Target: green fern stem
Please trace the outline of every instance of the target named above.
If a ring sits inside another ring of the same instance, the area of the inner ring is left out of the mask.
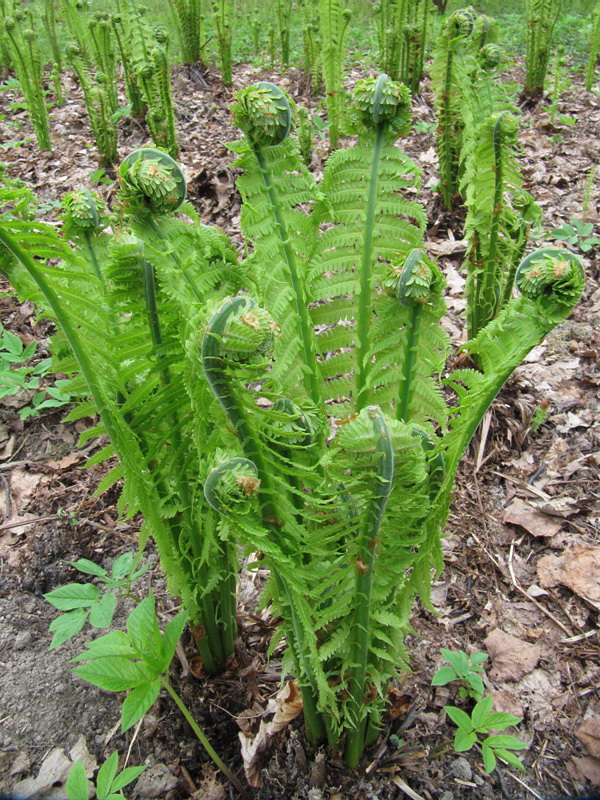
[[[445,158],[440,160],[442,191],[444,206],[449,211],[452,207],[452,200],[455,192],[451,126],[451,112],[450,99],[452,88],[452,73],[453,53],[452,44],[449,42],[446,65],[445,79],[442,98],[443,108],[443,119],[440,123],[442,127],[442,139]]]
[[[257,308],[255,301],[246,295],[234,298],[225,304],[211,319],[202,341],[201,352],[202,365],[207,380],[238,438],[244,457],[254,464],[260,484],[259,501],[264,525],[289,553],[289,547],[282,541],[276,498],[270,475],[264,461],[261,448],[242,406],[237,400],[227,373],[227,364],[221,353],[221,342],[229,319]],[[284,580],[276,567],[271,566],[278,593],[286,601],[290,618],[287,632],[290,646],[300,671],[309,683],[301,685],[307,734],[312,741],[318,741],[325,736],[325,725],[317,709],[316,699],[318,692],[307,658],[302,627],[293,598]],[[299,559],[301,555],[295,552],[292,557]]]
[[[408,422],[410,418],[410,413],[415,387],[415,376],[418,359],[418,350],[420,327],[423,308],[422,303],[416,303],[411,305],[410,317],[407,323],[408,334],[405,348],[397,409],[397,420]]]
[[[368,389],[367,384],[370,365],[370,339],[369,335],[372,313],[372,266],[373,244],[377,198],[379,168],[384,141],[386,124],[380,121],[376,129],[368,188],[361,259],[360,284],[357,331],[358,339],[358,371],[356,383],[357,398],[356,403],[358,412],[365,407],[368,401]],[[379,81],[388,78],[385,74],[379,77]]]
[[[304,285],[297,266],[295,256],[283,212],[274,183],[261,146],[251,141],[251,146],[258,163],[264,187],[267,193],[276,225],[279,239],[281,253],[286,265],[294,295],[296,309],[300,326],[305,365],[309,368],[304,372],[304,380],[305,388],[316,408],[324,412],[324,406],[321,394],[313,331],[310,320]]]
[[[205,632],[210,655],[205,665],[207,671],[217,673],[233,653],[233,639],[232,630],[235,626],[235,614],[232,618],[225,616],[225,610],[221,610],[228,641],[232,649],[226,650],[217,622],[213,598],[210,593],[203,596],[201,604],[202,622]],[[168,365],[161,356],[162,346],[162,339],[155,285],[155,274],[153,266],[144,258],[142,264],[145,300],[150,331],[163,382],[166,386],[171,384],[171,373]],[[176,523],[189,531],[189,537],[194,557],[197,563],[201,565],[202,557],[200,542],[201,536],[198,525],[192,514],[193,502],[190,494],[187,476],[181,471],[177,471],[177,490],[183,508],[181,514],[182,519]],[[176,453],[181,453],[184,447],[180,432],[180,416],[174,411],[172,415],[171,430],[172,445]],[[203,660],[207,654],[207,647],[199,647]],[[197,641],[205,646],[204,636]],[[231,600],[227,603],[231,612]]]
[[[477,284],[472,324],[469,334],[470,339],[494,317],[498,307],[499,297],[497,293],[498,279],[497,249],[501,218],[503,209],[503,192],[504,188],[503,171],[503,154],[502,150],[503,134],[502,124],[504,115],[501,114],[495,122],[493,132],[494,170],[494,193],[492,210],[488,253],[483,266],[483,274]]]
[[[374,443],[378,457],[376,475],[373,491],[360,532],[357,553],[354,596],[351,606],[354,610],[350,661],[352,665],[349,683],[348,717],[354,726],[348,731],[344,760],[351,769],[357,767],[365,745],[365,733],[369,716],[362,711],[365,701],[367,668],[369,655],[371,600],[377,543],[383,517],[392,486],[394,470],[394,454],[390,434],[381,410],[376,406],[370,406],[365,409],[372,423]]]

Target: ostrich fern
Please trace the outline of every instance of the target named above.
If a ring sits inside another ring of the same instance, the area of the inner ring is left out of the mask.
[[[0,225],[0,240],[13,255],[4,271],[20,288],[55,313],[94,401],[82,413],[97,408],[122,462],[117,474],[126,474],[124,503],[147,514],[145,529],[155,537],[172,586],[201,621],[204,646],[219,633],[208,626],[231,612],[232,573],[224,567],[211,574],[218,556],[231,565],[231,542],[241,542],[269,568],[270,577],[263,599],[280,619],[287,644],[284,669],[293,671],[301,688],[308,737],[344,748],[347,765],[356,768],[364,748],[378,734],[388,685],[408,658],[403,646],[413,602],[418,596],[428,607],[432,567],[442,569],[441,540],[458,463],[486,410],[511,373],[550,330],[567,316],[583,288],[580,260],[565,250],[537,250],[520,264],[515,278],[521,293],[462,347],[479,368],[457,370],[442,378],[451,343],[440,322],[445,312],[443,276],[424,250],[425,212],[414,198],[420,170],[394,143],[410,125],[408,89],[383,76],[357,83],[354,101],[359,143],[332,155],[319,185],[305,168],[293,135],[290,102],[282,89],[264,82],[239,92],[233,116],[244,137],[232,145],[241,173],[237,184],[243,201],[241,225],[252,254],[240,265],[223,237],[211,229],[173,219],[177,207],[196,220],[188,204],[179,207],[185,190],[181,174],[164,155],[145,151],[132,154],[120,168],[124,233],[108,239],[108,261],[98,277],[63,241],[34,224],[5,217]],[[100,319],[108,305],[118,325]],[[43,259],[59,257],[60,267],[47,266]],[[210,599],[218,610],[210,619]]]

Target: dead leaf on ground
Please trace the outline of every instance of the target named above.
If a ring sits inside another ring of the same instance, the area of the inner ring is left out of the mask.
[[[541,646],[529,644],[499,629],[495,629],[486,637],[484,644],[493,662],[489,675],[492,680],[499,681],[517,681],[532,671],[536,666],[541,655]]]
[[[245,774],[250,786],[255,787],[260,786],[260,760],[269,748],[274,736],[289,724],[302,710],[302,699],[299,691],[294,681],[289,681],[277,695],[268,702],[264,714],[274,714],[273,718],[269,723],[261,719],[259,730],[254,738],[249,738],[243,733],[239,734]]]
[[[566,767],[569,774],[574,780],[581,781],[587,780],[594,786],[600,786],[600,760],[589,756],[588,757],[572,758],[567,762]]]
[[[583,545],[576,545],[566,550],[561,556],[545,556],[538,561],[537,568],[540,584],[544,589],[560,584],[570,589],[595,607],[600,610],[600,548]]]
[[[504,522],[510,524],[519,526],[523,528],[532,535],[538,537],[552,537],[559,533],[561,527],[560,523],[548,518],[546,514],[522,500],[516,497],[505,510],[503,518]]]
[[[81,461],[86,457],[84,453],[79,452],[77,453],[72,453],[56,461],[48,461],[47,466],[55,470],[63,470],[68,468]]]
[[[29,798],[43,798],[43,800],[63,800],[65,793],[64,786],[74,762],[82,759],[88,778],[92,775],[97,765],[95,758],[89,753],[84,736],[82,734],[67,756],[62,748],[54,748],[44,760],[36,777],[26,779],[17,783],[13,788],[13,796],[21,798],[25,800]]]
[[[582,723],[575,733],[576,737],[584,744],[587,749],[589,754],[594,757],[600,759],[600,718],[589,718]]]
[[[11,500],[14,506],[11,510],[14,514],[16,506],[16,511],[19,512],[24,510],[38,485],[44,476],[40,473],[30,472],[24,469],[19,468],[15,468],[10,475],[10,488]],[[0,511],[6,517],[6,500],[2,491],[0,498]]]

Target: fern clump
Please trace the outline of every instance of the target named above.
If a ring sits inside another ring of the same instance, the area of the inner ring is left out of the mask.
[[[112,443],[96,460],[118,453],[120,465],[103,486],[124,475],[123,509],[145,514],[145,534],[154,536],[171,587],[190,610],[203,662],[210,672],[225,664],[234,648],[236,545],[258,553],[270,576],[263,598],[282,625],[273,646],[285,635],[284,671],[294,672],[301,691],[308,738],[343,749],[346,763],[354,768],[380,728],[389,684],[409,658],[403,646],[415,598],[430,608],[431,571],[443,568],[441,542],[459,460],[492,401],[514,369],[571,308],[584,286],[578,257],[561,250],[535,251],[517,269],[518,294],[461,347],[477,366],[445,372],[451,342],[441,323],[445,308],[443,275],[424,247],[425,211],[414,196],[419,186],[419,168],[395,143],[408,118],[407,90],[384,75],[357,85],[355,115],[363,122],[357,144],[331,154],[319,184],[304,165],[291,129],[292,105],[283,91],[263,82],[240,92],[234,112],[244,138],[230,145],[241,173],[237,183],[243,202],[241,224],[250,253],[241,264],[223,234],[201,225],[187,200],[179,166],[160,151],[136,151],[121,166],[120,232],[103,252],[103,232],[89,231],[99,270],[82,247],[74,254],[64,241],[35,222],[1,215],[0,240],[10,254],[3,269],[24,296],[34,297],[57,320],[70,347],[70,373],[80,371],[87,396],[79,415],[98,410],[102,421],[90,435],[108,432]],[[189,221],[172,216],[177,208]],[[58,268],[43,262],[59,258]]]

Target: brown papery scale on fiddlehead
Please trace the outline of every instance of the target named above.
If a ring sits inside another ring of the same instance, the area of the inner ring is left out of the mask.
[[[101,227],[104,205],[100,196],[96,193],[84,188],[68,193],[62,198],[63,212],[62,217],[64,225],[64,230],[67,235],[93,231]]]
[[[241,129],[252,144],[259,146],[270,146],[282,143],[290,132],[292,121],[292,114],[289,98],[281,88],[272,83],[266,82],[260,82],[236,93],[236,103],[232,106],[233,120],[234,124]]]
[[[177,162],[166,153],[152,148],[143,148],[130,153],[119,167],[118,176],[121,187],[121,195],[129,212],[143,216],[150,214],[165,214],[177,211],[185,200],[187,195],[185,175]]]
[[[569,250],[558,248],[541,248],[528,255],[521,263],[516,272],[515,283],[522,295],[534,302],[540,316],[552,324],[559,323],[579,299],[584,286],[585,277],[581,259]]]
[[[410,90],[402,83],[393,81],[384,73],[377,78],[364,79],[357,82],[354,92],[354,104],[360,121],[369,129],[383,124],[388,125],[397,135],[405,135],[410,130],[411,120],[410,104],[411,100]]]
[[[221,462],[209,473],[204,485],[204,497],[213,509],[222,514],[247,514],[257,507],[256,502],[260,486],[260,482],[255,464],[249,459],[241,457],[234,457]]]

